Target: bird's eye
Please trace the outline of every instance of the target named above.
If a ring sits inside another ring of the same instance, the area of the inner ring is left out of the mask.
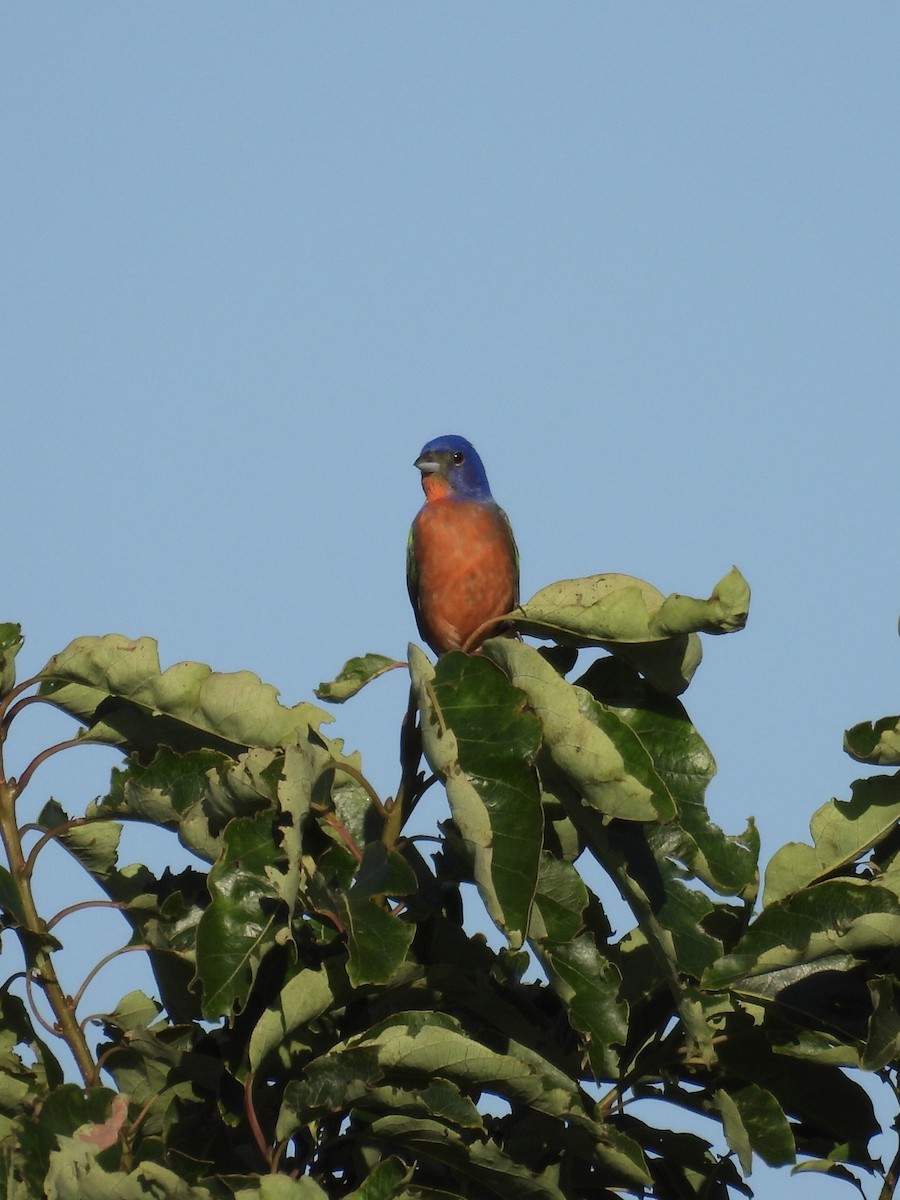
[[[453,461],[454,465],[459,466],[463,464],[465,460],[465,455],[461,452],[458,451],[453,454]]]

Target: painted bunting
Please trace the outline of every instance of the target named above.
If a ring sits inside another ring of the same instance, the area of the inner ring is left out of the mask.
[[[459,435],[444,435],[425,444],[414,465],[420,470],[426,501],[412,523],[407,547],[407,584],[420,635],[437,654],[460,648],[475,649],[482,638],[467,646],[468,639],[487,621],[510,611],[518,602],[518,553],[508,518],[493,499],[482,461],[473,446]],[[484,638],[505,632],[503,625],[484,630]]]

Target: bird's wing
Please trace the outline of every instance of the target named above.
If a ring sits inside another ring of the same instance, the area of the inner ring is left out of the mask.
[[[520,560],[518,548],[516,543],[511,524],[504,510],[497,505],[497,510],[504,526],[508,539],[515,566],[514,604],[518,606],[519,600],[519,586]]]
[[[418,567],[415,554],[414,535],[414,523],[410,528],[407,544],[406,559],[406,574],[408,593],[415,613],[418,619],[419,605],[419,588]]]

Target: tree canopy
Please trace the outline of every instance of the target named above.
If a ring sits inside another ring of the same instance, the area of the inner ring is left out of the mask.
[[[896,1000],[900,932],[900,783],[896,774],[872,774],[812,813],[811,843],[782,846],[760,884],[756,827],[728,834],[710,821],[704,799],[716,762],[680,699],[700,661],[700,636],[740,631],[748,617],[749,589],[733,568],[705,600],[669,595],[629,576],[605,575],[551,584],[509,615],[541,648],[512,637],[488,637],[480,654],[448,653],[434,662],[414,644],[405,663],[377,653],[354,658],[316,693],[319,702],[341,704],[389,670],[409,671],[409,708],[398,716],[401,767],[394,796],[379,797],[357,757],[327,731],[332,716],[312,701],[283,707],[274,688],[248,672],[224,674],[190,661],[161,670],[155,642],[114,636],[77,638],[32,678],[16,683],[19,625],[0,625],[2,735],[36,703],[52,704],[78,723],[71,739],[43,750],[17,778],[0,772],[0,828],[6,853],[0,884],[5,936],[19,939],[26,970],[0,989],[0,1141],[6,1160],[4,1196],[269,1200],[447,1200],[451,1197],[586,1200],[615,1193],[664,1199],[748,1195],[753,1160],[826,1173],[892,1196],[898,1167],[873,1160],[869,1141],[881,1130],[859,1072],[876,1072],[894,1089],[900,1032]],[[148,955],[159,993],[112,998],[93,1048],[78,1003],[56,974],[57,919],[38,913],[31,882],[40,852],[52,840],[63,845],[122,913],[126,950]],[[75,814],[33,799],[35,770],[47,757],[87,741],[116,746],[124,756],[105,795]],[[119,862],[119,836],[127,821],[167,828],[194,857],[178,873]],[[857,761],[887,768],[900,765],[900,717],[850,728],[845,747]],[[428,837],[407,833],[409,817],[430,787],[445,789],[443,818]],[[500,936],[495,950],[470,913],[474,889]],[[610,908],[630,914],[626,928],[614,929]]]

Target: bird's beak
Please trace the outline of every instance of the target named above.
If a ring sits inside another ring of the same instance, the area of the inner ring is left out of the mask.
[[[440,463],[433,458],[427,455],[421,455],[414,461],[414,466],[418,468],[423,475],[428,474],[435,473],[440,470]]]

